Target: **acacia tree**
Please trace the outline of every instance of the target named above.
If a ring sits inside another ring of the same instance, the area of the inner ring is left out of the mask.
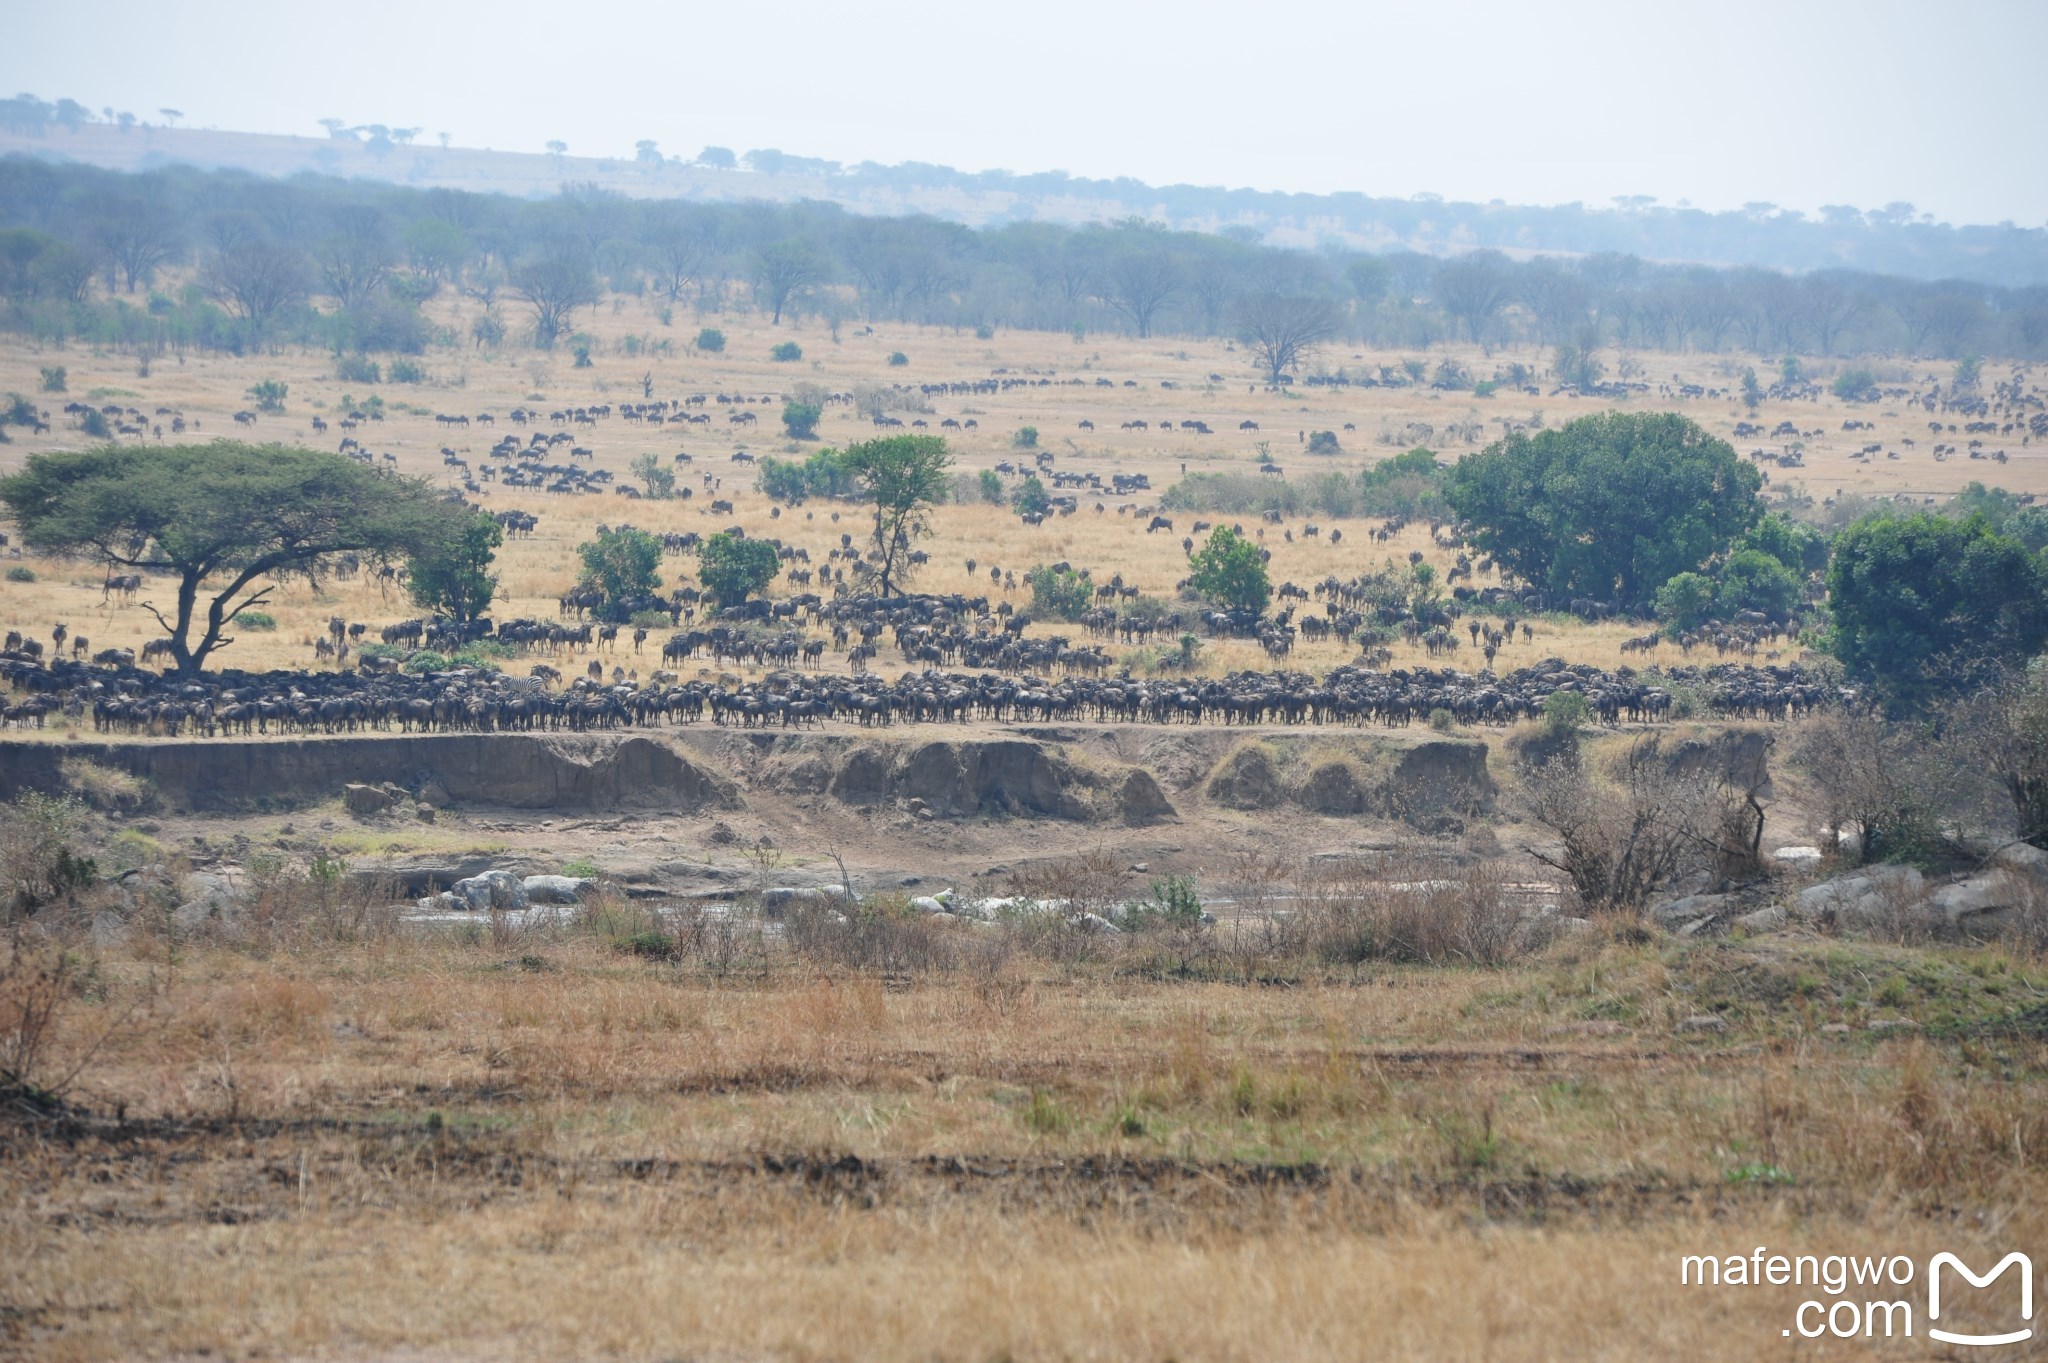
[[[875,574],[880,595],[886,597],[898,589],[913,543],[929,533],[929,511],[944,493],[952,461],[942,438],[924,435],[893,436],[850,446],[840,457],[840,463],[855,474],[865,499],[874,505],[873,547],[876,558]]]
[[[786,240],[765,245],[756,253],[753,270],[757,301],[772,310],[771,325],[778,325],[784,310],[799,292],[824,279],[826,275],[826,262],[806,244],[795,240]]]
[[[648,224],[642,238],[651,253],[655,288],[673,305],[699,276],[709,255],[710,244],[705,234],[683,218],[680,208],[663,204]]]
[[[1284,294],[1276,291],[1255,294],[1240,300],[1235,313],[1240,338],[1252,351],[1269,382],[1275,385],[1306,355],[1336,334],[1342,321],[1337,306],[1326,298],[1308,294]]]
[[[307,291],[305,263],[299,253],[257,234],[237,237],[213,252],[200,272],[199,286],[241,320],[251,342],[261,342],[278,312],[303,299]]]
[[[1129,319],[1140,338],[1149,338],[1156,315],[1186,283],[1179,261],[1166,250],[1165,234],[1149,228],[1120,228],[1118,234],[1129,233],[1133,239],[1116,243],[1095,275],[1094,288],[1103,302]]]
[[[0,480],[0,502],[9,508],[28,546],[46,554],[85,558],[98,566],[167,574],[176,581],[176,603],[168,610],[142,603],[166,630],[171,653],[182,675],[198,674],[213,651],[234,641],[226,632],[238,616],[265,603],[279,579],[299,576],[317,582],[328,562],[340,554],[392,556],[427,552],[460,534],[459,512],[424,482],[387,476],[334,453],[222,440],[203,445],[106,447],[86,451],[32,455],[21,473]]]
[[[536,345],[550,349],[566,327],[576,308],[596,305],[599,299],[599,285],[594,269],[586,260],[564,254],[554,254],[519,266],[510,275],[512,291],[534,311]]]
[[[1504,257],[1493,251],[1478,251],[1453,259],[1438,270],[1432,284],[1432,291],[1446,312],[1465,323],[1470,340],[1477,344],[1483,330],[1515,293],[1514,277]]]

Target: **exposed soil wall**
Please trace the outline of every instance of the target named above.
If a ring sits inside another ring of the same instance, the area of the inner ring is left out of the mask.
[[[660,809],[682,813],[741,807],[753,799],[828,799],[853,809],[906,809],[922,817],[956,819],[1005,815],[1138,825],[1169,822],[1196,808],[1253,812],[1292,809],[1320,815],[1400,819],[1428,829],[1490,811],[1496,793],[1486,742],[1459,736],[1106,726],[989,731],[751,732],[707,727],[636,734],[350,736],[257,742],[0,743],[0,796],[63,789],[62,761],[81,759],[141,776],[174,810],[217,811],[300,805],[334,798],[346,783],[392,784],[415,792],[434,784],[456,806],[575,810]],[[1713,760],[1760,758],[1740,749]]]

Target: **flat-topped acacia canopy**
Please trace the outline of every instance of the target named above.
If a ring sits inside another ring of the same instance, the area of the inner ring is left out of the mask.
[[[218,440],[203,445],[112,446],[31,456],[22,472],[0,479],[0,499],[10,510],[28,547],[46,554],[84,557],[109,568],[131,568],[175,576],[178,602],[170,613],[144,602],[168,633],[170,650],[182,674],[198,672],[212,652],[233,640],[225,631],[237,616],[267,600],[277,578],[298,574],[316,577],[334,556],[351,552],[377,558],[419,553],[460,535],[464,513],[421,481],[386,474],[337,454],[286,446]]]

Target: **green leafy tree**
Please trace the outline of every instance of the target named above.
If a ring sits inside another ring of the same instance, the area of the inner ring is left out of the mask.
[[[724,606],[738,605],[765,588],[780,573],[781,563],[776,547],[768,541],[737,537],[721,531],[707,538],[700,548],[699,581]]]
[[[850,446],[841,457],[858,481],[864,498],[874,506],[874,571],[880,595],[886,597],[898,590],[913,544],[929,533],[929,511],[946,493],[951,460],[943,438],[925,435],[903,435],[883,438]]]
[[[1772,556],[1794,573],[1802,576],[1824,570],[1828,563],[1829,545],[1827,537],[1815,527],[1793,519],[1781,512],[1772,511],[1762,516],[1754,526],[1734,541],[1734,550],[1757,549]]]
[[[1979,514],[2000,534],[2016,540],[2035,553],[2048,548],[2048,508],[2026,502],[2005,489],[1990,488],[1974,480],[1955,495],[1944,509],[1951,516],[1965,518]]]
[[[1715,594],[1716,608],[1723,619],[1731,619],[1744,610],[1759,611],[1775,619],[1786,619],[1795,612],[1801,597],[1800,579],[1775,557],[1760,550],[1744,548],[1732,552],[1718,570]]]
[[[462,514],[424,481],[386,476],[335,453],[222,440],[202,445],[136,446],[32,455],[21,473],[0,479],[0,494],[29,548],[48,554],[83,558],[102,567],[166,574],[176,581],[176,603],[167,610],[142,603],[168,634],[171,652],[182,675],[198,674],[213,651],[234,641],[227,631],[239,616],[266,603],[278,580],[296,576],[316,581],[337,555],[402,556],[446,542],[451,517]]]
[[[1270,600],[1271,590],[1266,564],[1257,547],[1229,527],[1219,527],[1192,557],[1190,586],[1198,595],[1229,609],[1262,612]]]
[[[1021,516],[1035,515],[1041,517],[1047,514],[1051,508],[1051,498],[1041,480],[1033,476],[1025,479],[1016,490],[1012,497],[1013,509]]]
[[[578,579],[584,586],[594,586],[605,595],[607,614],[616,614],[619,603],[625,598],[653,593],[661,584],[659,573],[663,550],[661,541],[645,531],[623,528],[601,530],[594,539],[577,546],[582,568]]]
[[[786,403],[782,413],[782,421],[789,436],[793,439],[806,440],[815,438],[818,426],[823,414],[822,406],[816,403],[791,401]]]
[[[1025,575],[1032,594],[1033,614],[1043,617],[1054,617],[1067,621],[1076,621],[1089,609],[1093,598],[1093,587],[1088,578],[1068,567],[1041,564],[1034,567]]]
[[[1748,415],[1755,415],[1765,395],[1765,390],[1756,373],[1754,367],[1746,366],[1742,373],[1740,390]]]
[[[1911,708],[1943,692],[1967,689],[1999,669],[2039,652],[2048,636],[2048,563],[2014,540],[1997,534],[1981,516],[1959,521],[1924,512],[1913,516],[1875,516],[1855,523],[1838,535],[1827,579],[1833,617],[1830,649],[1855,676],[1875,682],[1885,698]]]
[[[1646,605],[1658,587],[1680,572],[1697,571],[1761,518],[1760,473],[1729,446],[1677,414],[1608,412],[1530,436],[1517,432],[1451,467],[1444,493],[1454,512],[1473,526],[1472,542],[1525,580],[1557,594]]]
[[[247,389],[247,394],[257,405],[259,411],[270,414],[284,413],[288,387],[284,381],[266,378]]]
[[[408,589],[414,602],[421,607],[464,622],[482,618],[494,598],[499,579],[488,571],[504,536],[501,527],[489,514],[481,512],[450,525],[451,534],[414,552],[409,559]]]
[[[991,504],[1000,505],[1004,500],[1004,491],[1001,479],[992,469],[981,469],[977,475],[979,493],[983,501]]]
[[[1866,368],[1851,368],[1840,373],[1831,383],[1831,390],[1836,397],[1848,402],[1863,402],[1874,401],[1880,395],[1874,374]]]
[[[1440,463],[1432,450],[1417,447],[1365,469],[1360,474],[1361,501],[1358,509],[1361,514],[1384,516],[1404,515],[1413,518],[1441,516],[1449,510],[1442,491],[1447,466]]]
[[[1684,572],[1675,575],[1659,588],[1655,604],[1656,615],[1672,630],[1681,631],[1693,629],[1712,615],[1715,599],[1715,582],[1704,573]]]
[[[827,447],[814,453],[802,462],[783,460],[770,456],[761,459],[756,479],[756,488],[773,499],[794,503],[813,496],[847,498],[859,491],[859,478],[842,452]]]
[[[630,469],[632,474],[642,482],[646,497],[658,500],[665,500],[673,497],[675,489],[675,475],[672,469],[664,464],[659,455],[652,452],[645,452],[631,460]]]

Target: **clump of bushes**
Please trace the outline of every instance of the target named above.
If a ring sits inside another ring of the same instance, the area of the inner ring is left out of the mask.
[[[796,342],[786,341],[776,345],[770,352],[770,358],[777,362],[795,362],[802,359],[802,349]]]
[[[707,327],[700,330],[693,343],[696,349],[708,353],[722,353],[726,346],[726,336],[720,329]]]

